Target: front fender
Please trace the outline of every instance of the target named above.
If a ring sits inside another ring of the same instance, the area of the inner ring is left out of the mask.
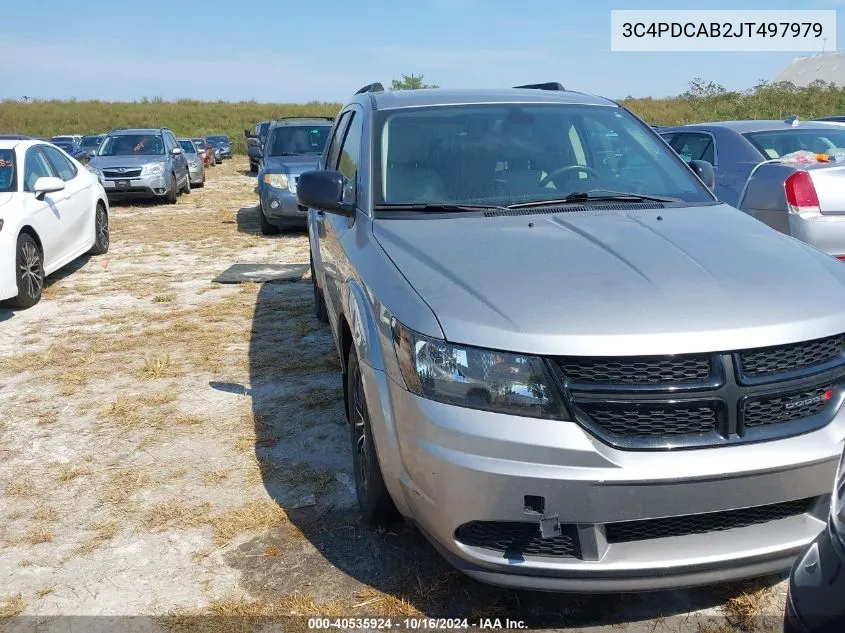
[[[400,513],[407,516],[409,512],[400,482],[406,476],[390,401],[390,385],[392,381],[390,365],[384,361],[393,352],[390,334],[390,324],[384,319],[375,317],[374,312],[386,315],[377,301],[370,301],[367,293],[358,282],[351,281],[346,285],[345,311],[351,332],[352,343],[358,355],[375,448],[385,484]]]

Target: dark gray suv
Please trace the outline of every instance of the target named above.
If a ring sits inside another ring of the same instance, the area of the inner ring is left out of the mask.
[[[845,265],[717,200],[709,189],[714,173],[703,164],[688,166],[654,130],[617,102],[548,85],[513,89],[384,91],[370,85],[346,103],[333,126],[319,169],[299,175],[298,202],[307,207],[316,315],[330,325],[342,364],[357,497],[364,517],[375,521],[404,514],[460,569],[481,581],[522,588],[584,592],[649,590],[706,584],[784,571],[826,525],[831,489],[845,434]]]
[[[179,193],[191,193],[190,180],[187,160],[183,150],[170,128],[150,129],[121,129],[110,132],[102,142],[89,162],[89,167],[95,171],[103,185],[110,200],[124,198],[164,198],[169,204],[175,204]]]

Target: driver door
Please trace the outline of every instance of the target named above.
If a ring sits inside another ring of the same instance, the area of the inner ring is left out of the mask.
[[[45,274],[52,272],[57,264],[68,252],[70,235],[68,229],[72,222],[72,211],[66,190],[46,194],[42,199],[36,198],[34,191],[35,182],[42,177],[59,177],[42,151],[42,146],[33,146],[26,151],[24,162],[24,214],[37,233],[42,245]]]

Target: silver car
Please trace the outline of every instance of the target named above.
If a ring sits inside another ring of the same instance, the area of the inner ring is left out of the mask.
[[[123,129],[111,131],[100,145],[88,164],[98,175],[110,199],[133,198],[164,198],[169,204],[176,204],[178,193],[190,193],[190,181],[187,162],[184,152],[172,131],[167,128],[150,129]]]
[[[715,192],[721,200],[736,207],[779,231],[808,243],[833,256],[845,261],[845,155],[845,129],[833,123],[806,122],[791,118],[781,121],[733,121],[662,128],[659,132],[683,158],[704,160],[713,164],[715,175]],[[782,157],[795,152],[819,153],[824,161],[832,154],[839,154],[839,161],[800,163],[784,161]]]
[[[335,122],[318,170],[301,174],[296,194],[308,211],[316,315],[330,325],[342,361],[357,497],[364,517],[373,520],[407,517],[461,570],[479,580],[512,587],[585,592],[678,588],[784,571],[825,525],[832,478],[845,440],[845,268],[838,261],[716,200],[704,183],[652,129],[615,102],[565,90],[558,84],[490,91],[464,90],[383,91],[378,83],[364,88],[345,105]]]
[[[192,187],[201,188],[204,186],[205,178],[205,171],[203,159],[193,141],[189,138],[180,138],[178,141],[184,152],[187,162],[190,183]]]

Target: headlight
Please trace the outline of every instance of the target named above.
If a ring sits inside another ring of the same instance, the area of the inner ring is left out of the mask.
[[[831,504],[831,519],[834,530],[845,545],[845,450],[840,461],[835,481]]]
[[[146,164],[143,168],[143,175],[155,175],[160,174],[163,172],[165,164],[164,162],[160,162],[156,163]]]
[[[198,167],[199,165],[200,164],[196,161],[189,161],[188,164],[189,167],[194,169]]]
[[[569,418],[553,387],[551,378],[542,360],[535,357],[453,345],[444,341],[425,337],[396,324],[394,328],[394,343],[401,373],[408,389],[416,395],[448,404],[526,417],[564,420]]]
[[[269,185],[275,188],[284,190],[288,189],[288,178],[286,174],[264,174],[264,183]]]

